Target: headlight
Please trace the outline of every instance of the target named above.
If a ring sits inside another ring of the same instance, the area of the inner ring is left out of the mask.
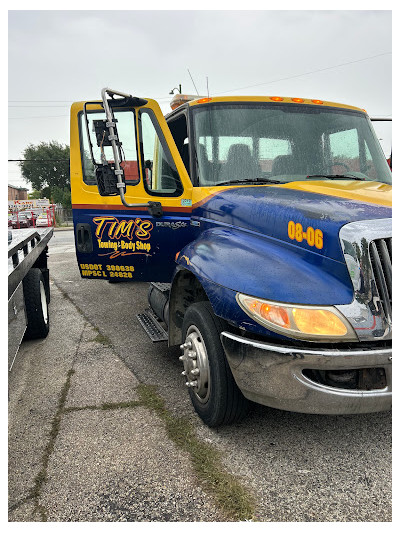
[[[327,341],[358,340],[356,335],[352,327],[347,320],[335,307],[329,306],[323,306],[317,307],[313,306],[297,305],[276,302],[255,298],[237,292],[236,299],[241,308],[245,311],[247,315],[268,329],[289,337],[297,338],[314,341]]]

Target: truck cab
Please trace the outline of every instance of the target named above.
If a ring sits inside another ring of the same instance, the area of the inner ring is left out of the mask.
[[[266,96],[180,98],[180,103],[165,119],[156,101],[103,88],[101,101],[74,103],[71,109],[71,181],[77,261],[82,277],[101,280],[150,281],[149,301],[153,312],[146,319],[164,327],[169,345],[181,345],[182,372],[195,410],[207,425],[216,426],[238,420],[246,414],[251,401],[277,408],[310,413],[335,414],[371,412],[391,409],[391,173],[367,113],[356,107],[313,99]]]

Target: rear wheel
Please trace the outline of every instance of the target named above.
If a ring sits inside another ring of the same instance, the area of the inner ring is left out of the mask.
[[[49,329],[48,299],[47,298],[45,281],[41,270],[37,268],[32,268],[27,274],[23,280],[23,287],[25,304],[27,319],[27,327],[24,339],[31,339],[44,338],[48,335]]]
[[[215,427],[239,421],[248,413],[249,403],[238,388],[236,384],[225,356],[220,337],[223,327],[221,320],[214,315],[211,304],[207,302],[198,302],[190,306],[186,311],[183,322],[183,343],[181,347],[183,353],[180,358],[184,366],[184,374],[193,406],[200,417],[208,426]]]

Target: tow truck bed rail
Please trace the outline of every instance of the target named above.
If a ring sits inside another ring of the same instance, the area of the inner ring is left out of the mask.
[[[53,228],[47,228],[42,230],[34,229],[12,231],[11,240],[9,235],[8,258],[8,366],[11,370],[21,342],[23,338],[44,338],[47,334],[49,329],[48,306],[50,298],[49,275],[47,264],[47,245],[53,234]]]
[[[9,299],[26,274],[33,265],[48,243],[53,234],[53,228],[49,228],[43,231],[31,230],[18,235],[15,241],[10,244],[8,251],[9,264],[8,277],[8,297]]]

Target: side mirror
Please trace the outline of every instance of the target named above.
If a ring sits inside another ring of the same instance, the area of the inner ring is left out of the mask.
[[[120,194],[120,186],[117,178],[115,166],[110,164],[105,164],[101,165],[98,165],[95,170],[95,174],[98,188],[100,196],[115,196]],[[123,169],[122,168],[118,171],[122,182],[122,187],[125,194],[126,191],[125,178]]]
[[[98,188],[100,196],[115,196],[120,195],[120,188],[125,194],[126,190],[125,176],[123,168],[119,164],[122,160],[121,148],[122,144],[119,139],[117,128],[117,122],[111,110],[109,119],[93,119],[91,124],[92,136],[90,132],[87,106],[95,102],[86,102],[84,106],[84,112],[90,157],[94,168]],[[94,145],[96,148],[96,157],[94,154]]]
[[[95,136],[97,146],[101,152],[101,163],[95,161],[92,144],[89,144],[91,153],[92,161],[95,167],[95,175],[100,196],[118,196],[121,188],[125,194],[126,190],[125,176],[123,168],[116,166],[114,162],[108,162],[104,152],[105,147],[112,147],[114,155],[114,161],[121,161],[121,143],[119,140],[117,128],[117,119],[112,115],[112,120],[102,119],[93,120],[92,125],[92,130]],[[89,128],[89,124],[86,113],[85,114],[89,140],[90,142]],[[113,134],[110,136],[110,125],[113,129]]]

